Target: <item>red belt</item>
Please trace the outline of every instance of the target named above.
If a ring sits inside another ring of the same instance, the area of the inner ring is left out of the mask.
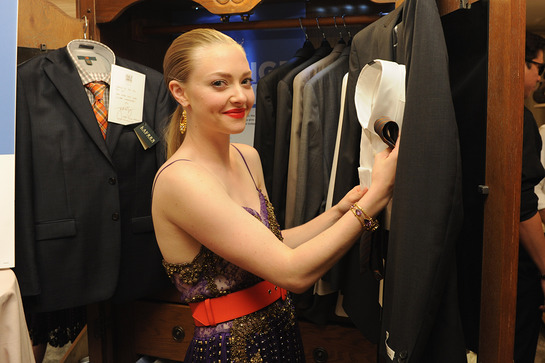
[[[223,322],[235,319],[257,311],[271,304],[280,298],[286,300],[286,290],[282,288],[278,287],[267,281],[263,281],[249,288],[232,293],[219,297],[207,299],[203,301],[195,303],[189,303],[196,326],[213,326]]]

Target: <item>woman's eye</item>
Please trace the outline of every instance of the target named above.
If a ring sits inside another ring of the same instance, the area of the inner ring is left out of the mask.
[[[252,78],[246,78],[248,79],[244,79],[242,83],[244,85],[250,85],[254,82]]]
[[[226,85],[226,82],[221,80],[217,80],[212,82],[212,86],[216,87],[220,87]]]

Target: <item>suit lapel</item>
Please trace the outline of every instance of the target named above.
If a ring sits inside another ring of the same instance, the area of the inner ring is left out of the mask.
[[[46,57],[52,62],[44,66],[44,71],[65,101],[85,130],[89,136],[108,160],[111,162],[110,154],[107,148],[101,133],[97,125],[97,121],[76,69],[69,57],[65,47],[57,51],[49,53]]]

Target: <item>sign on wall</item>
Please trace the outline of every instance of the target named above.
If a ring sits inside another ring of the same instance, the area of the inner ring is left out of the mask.
[[[303,44],[305,40],[304,34],[300,29],[291,30],[253,30],[225,32],[242,45],[245,50],[250,66],[254,83],[254,94],[256,91],[257,81],[275,68],[293,57],[296,52]],[[235,135],[231,135],[231,142],[244,143],[253,146],[255,127],[255,103],[246,121],[246,127],[243,133]]]

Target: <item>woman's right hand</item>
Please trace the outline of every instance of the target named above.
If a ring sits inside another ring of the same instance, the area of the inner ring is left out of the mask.
[[[372,173],[372,181],[369,190],[378,193],[380,198],[385,198],[389,201],[392,196],[398,157],[399,143],[399,139],[394,149],[388,148],[379,153],[375,157]]]

